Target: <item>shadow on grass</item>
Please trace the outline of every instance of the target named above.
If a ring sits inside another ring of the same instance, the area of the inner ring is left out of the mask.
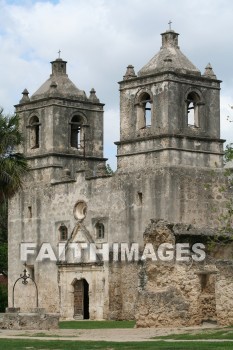
[[[150,339],[157,339],[155,338],[164,339],[183,340],[209,340],[213,339],[220,340],[233,340],[233,330],[229,330],[225,329],[226,330],[213,331],[215,330],[208,330],[194,333],[190,334],[191,333],[179,334],[171,334],[171,335],[155,337],[154,337]],[[233,348],[233,343],[232,345],[232,350]]]
[[[107,342],[99,341],[95,342],[89,341],[61,341],[63,340],[53,341],[46,340],[44,341],[38,340],[4,339],[0,339],[0,349],[9,350],[41,349],[72,350],[76,349],[81,350],[116,350],[120,349],[129,350],[140,350],[144,349],[151,350],[201,350],[225,350],[232,349],[232,343],[228,342],[212,342],[214,343],[206,342],[192,342],[174,343],[162,341],[140,342]]]
[[[59,322],[59,328],[62,329],[108,329],[127,328],[134,328],[135,324],[135,321],[92,321],[86,320],[88,321],[65,321]]]

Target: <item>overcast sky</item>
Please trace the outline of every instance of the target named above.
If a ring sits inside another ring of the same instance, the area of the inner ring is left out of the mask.
[[[58,57],[57,53],[60,48],[62,58],[68,61],[67,69],[69,77],[80,89],[85,90],[88,95],[91,88],[94,87],[101,102],[105,103],[105,156],[109,158],[109,162],[114,169],[116,165],[115,155],[117,150],[113,142],[119,140],[119,95],[117,82],[121,80],[128,64],[133,64],[136,72],[145,64],[159,51],[161,44],[160,34],[168,29],[168,21],[172,21],[172,28],[179,33],[179,44],[183,53],[203,72],[206,65],[210,62],[218,79],[222,79],[221,104],[222,138],[226,138],[228,142],[233,141],[233,123],[227,122],[227,115],[233,116],[233,111],[230,107],[233,103],[233,0],[196,0],[192,1],[182,0],[59,0],[55,1],[9,0],[0,0],[0,105],[4,107],[6,113],[12,113],[14,109],[13,105],[18,103],[21,97],[21,93],[26,87],[31,96],[50,75],[50,62]]]

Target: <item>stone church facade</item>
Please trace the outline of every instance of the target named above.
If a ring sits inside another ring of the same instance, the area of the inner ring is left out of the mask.
[[[110,249],[110,259],[105,261],[99,253],[95,262],[91,261],[86,252],[78,259],[68,247],[71,243],[94,244],[98,250],[108,243],[110,247],[123,243],[131,244],[138,243],[140,253],[148,242],[156,248],[161,243],[191,243],[201,242],[207,245],[209,238],[215,234],[229,194],[221,193],[221,187],[226,181],[223,168],[223,142],[220,138],[220,84],[209,63],[202,74],[180,50],[178,44],[178,34],[171,29],[162,34],[162,48],[136,75],[133,66],[129,65],[120,85],[120,139],[117,143],[117,171],[109,175],[103,153],[103,104],[99,101],[93,88],[88,95],[73,84],[66,72],[66,62],[60,58],[52,62],[52,73],[47,81],[30,97],[26,88],[16,109],[24,136],[24,143],[21,150],[27,158],[31,169],[22,189],[9,203],[9,306],[12,306],[12,286],[22,271],[24,262],[20,258],[20,243],[36,243],[35,254],[29,254],[26,262],[28,271],[38,286],[39,306],[50,312],[59,312],[62,319],[137,319],[137,325],[143,327],[199,324],[207,320],[226,325],[233,322],[233,283],[231,258],[232,252],[231,242],[209,251],[203,262],[165,262],[148,260],[142,261],[114,261],[114,252]],[[27,285],[17,284],[14,294],[14,305],[26,312],[35,306],[35,287],[30,281]],[[59,243],[64,244],[66,256],[53,261],[46,259],[42,262],[35,259],[43,243],[50,245],[57,256]]]

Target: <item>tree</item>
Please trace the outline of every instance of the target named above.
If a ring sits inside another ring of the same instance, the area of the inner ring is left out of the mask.
[[[224,212],[218,217],[219,225],[216,235],[209,240],[208,244],[210,249],[214,248],[217,245],[225,245],[229,243],[232,243],[233,239],[233,173],[231,168],[226,168],[224,172],[225,180],[222,185],[218,190],[220,194],[222,193],[226,199],[224,208]],[[224,161],[225,165],[233,160],[233,143],[226,145],[224,156]]]
[[[8,199],[12,197],[22,186],[24,176],[29,170],[25,157],[21,154],[16,152],[16,147],[20,145],[22,141],[22,136],[19,129],[19,119],[17,115],[9,116],[4,116],[2,107],[0,109],[0,274],[7,275],[8,264],[7,253],[7,205]],[[0,312],[4,311],[7,304],[7,285],[0,285]]]
[[[7,274],[7,200],[13,196],[22,186],[24,176],[29,170],[25,157],[21,154],[16,152],[16,147],[20,145],[22,141],[22,136],[19,130],[19,119],[17,115],[9,116],[4,116],[2,107],[0,110],[0,273]]]
[[[7,242],[4,242],[0,244],[0,274],[7,275],[8,265],[8,258],[7,260],[8,255]]]
[[[8,255],[7,251],[8,246],[7,241],[7,205],[4,204],[6,203],[2,203],[1,205],[0,203],[0,274],[8,275],[7,274],[8,266],[8,262],[7,255]],[[1,300],[1,296],[0,298]]]
[[[225,171],[226,183],[221,190],[227,194],[228,194],[228,199],[226,203],[226,209],[225,213],[221,216],[221,220],[223,224],[223,228],[222,231],[224,231],[230,234],[233,234],[233,176],[232,169],[227,167]],[[231,143],[226,146],[224,157],[225,163],[230,162],[233,160],[233,143]]]
[[[0,206],[0,244],[4,242],[7,242],[7,238],[8,224],[8,208],[7,203],[1,203]]]
[[[226,147],[224,155],[224,159],[225,163],[229,162],[229,161],[233,160],[233,143],[229,143],[231,144],[226,145]]]
[[[111,167],[110,164],[107,164],[106,167],[106,171],[108,175],[113,175],[114,173],[114,172]]]
[[[5,312],[5,309],[7,305],[8,301],[8,299],[7,286],[4,285],[0,285],[0,312]]]
[[[11,198],[22,186],[23,177],[28,171],[28,166],[25,157],[21,154],[15,151],[16,147],[21,144],[22,140],[22,136],[19,130],[19,119],[17,115],[9,116],[5,116],[3,113],[3,109],[0,109],[0,205],[6,205],[7,199]]]

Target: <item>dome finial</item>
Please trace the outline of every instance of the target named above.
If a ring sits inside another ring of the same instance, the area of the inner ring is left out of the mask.
[[[136,73],[135,75],[134,67],[132,65],[128,65],[125,75],[123,77],[124,80],[126,80],[137,77]]]
[[[203,76],[214,79],[218,79],[217,78],[214,72],[210,63],[209,62],[205,68],[205,71],[203,75]]]
[[[99,102],[99,100],[96,95],[96,92],[94,88],[92,88],[90,92],[90,94],[89,99],[94,102]]]
[[[29,95],[29,93],[27,89],[25,88],[22,93],[23,97],[21,99],[19,103],[25,103],[30,102],[30,99],[28,95]]]

